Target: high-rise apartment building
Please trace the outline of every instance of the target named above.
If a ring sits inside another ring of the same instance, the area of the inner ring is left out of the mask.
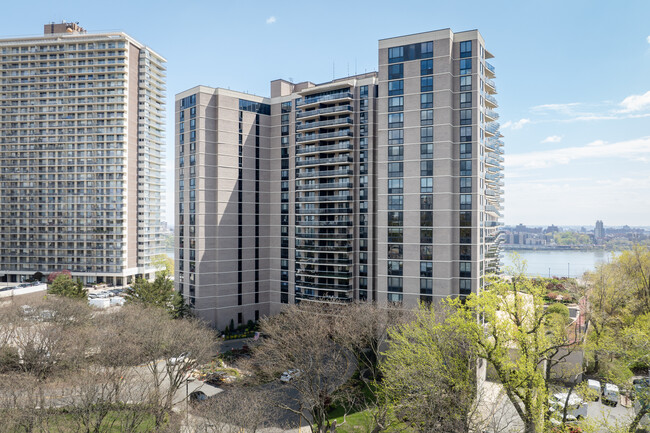
[[[0,40],[0,273],[10,281],[18,281],[39,272],[45,274],[66,269],[85,282],[105,282],[111,284],[125,284],[135,275],[150,277],[154,270],[150,258],[163,252],[160,225],[164,162],[165,100],[165,58],[123,33],[88,34],[75,23],[45,24],[43,36],[6,39]]]
[[[498,271],[503,149],[498,130],[493,67],[486,60],[492,57],[478,31],[454,33],[447,29],[379,41],[379,71],[322,83],[273,81],[269,98],[217,88],[198,86],[176,95],[176,286],[198,313],[221,329],[231,322],[240,323],[280,311],[282,304],[307,301],[355,300],[412,305],[445,296],[463,296],[481,289],[484,274]]]

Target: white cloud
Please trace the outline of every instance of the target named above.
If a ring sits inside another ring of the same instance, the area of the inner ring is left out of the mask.
[[[275,16],[270,16],[270,17],[266,19],[266,24],[272,24],[276,22],[276,20]]]
[[[531,110],[535,112],[546,111],[551,111],[566,114],[572,114],[575,112],[575,108],[582,104],[575,102],[574,103],[554,104],[545,104],[531,107]]]
[[[627,141],[612,143],[608,143],[598,140],[581,147],[570,147],[546,151],[538,151],[519,154],[505,155],[505,164],[507,169],[516,168],[527,170],[569,164],[570,162],[583,159],[606,158],[621,158],[644,162],[650,160],[650,137],[644,137]]]
[[[523,118],[518,121],[512,122],[513,121],[508,121],[501,125],[502,129],[506,129],[510,128],[514,130],[522,129],[524,125],[530,123],[530,119],[524,118]]]
[[[562,138],[562,136],[552,135],[554,136],[549,136],[540,142],[542,143],[557,143],[561,142]]]
[[[631,95],[625,98],[619,105],[623,107],[620,111],[625,113],[629,112],[642,110],[646,108],[650,108],[650,91],[648,91],[641,95]]]
[[[650,36],[648,36],[647,39],[646,39],[649,44],[650,44]]]

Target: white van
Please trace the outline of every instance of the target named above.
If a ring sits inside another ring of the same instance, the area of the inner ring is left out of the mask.
[[[614,407],[618,404],[620,393],[618,386],[610,383],[606,383],[603,390],[602,397],[602,403],[611,403]]]
[[[599,401],[598,400],[602,392],[601,383],[597,380],[592,379],[588,379],[587,382],[587,388],[591,391],[593,391],[593,394],[595,398],[595,401]]]
[[[571,394],[567,402],[567,392],[554,394],[549,400],[549,410],[553,413],[555,418],[562,417],[564,405],[568,403],[567,414],[567,421],[575,421],[587,417],[588,408],[588,404],[583,401],[583,399],[574,393]]]

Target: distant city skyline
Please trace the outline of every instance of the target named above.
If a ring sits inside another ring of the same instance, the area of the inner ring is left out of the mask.
[[[479,28],[496,54],[495,65],[499,72],[499,109],[505,144],[505,223],[536,225],[592,225],[598,218],[612,226],[647,226],[650,213],[650,107],[650,30],[646,21],[650,11],[650,3],[639,0],[619,3],[577,1],[515,2],[502,6],[473,1],[458,3],[410,3],[400,7],[381,1],[369,8],[365,5],[345,2],[347,16],[359,18],[349,32],[328,32],[326,36],[312,30],[342,21],[337,4],[256,2],[243,4],[196,1],[180,9],[175,1],[139,2],[114,1],[111,7],[79,1],[56,3],[41,1],[6,4],[0,19],[5,37],[36,34],[36,29],[45,22],[67,20],[80,22],[90,33],[120,29],[156,49],[168,59],[168,104],[176,93],[198,84],[235,88],[259,95],[268,94],[268,82],[277,78],[323,82],[343,76],[377,70],[376,41],[386,37],[447,27],[455,31]],[[173,136],[168,134],[166,220],[173,225]],[[168,109],[167,131],[173,131],[172,110]],[[357,41],[353,44],[344,43],[351,33]],[[309,57],[284,53],[309,53]]]

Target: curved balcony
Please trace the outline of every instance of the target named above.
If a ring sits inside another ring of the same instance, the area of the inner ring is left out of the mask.
[[[343,141],[335,144],[316,146],[316,145],[296,147],[296,155],[311,153],[319,153],[331,151],[340,151],[353,150],[353,146],[348,140],[347,142]]]
[[[348,176],[353,174],[353,169],[342,169],[340,170],[332,170],[312,171],[300,172],[296,174],[296,178],[317,178],[337,176]]]
[[[353,187],[353,184],[350,182],[333,182],[331,183],[323,183],[303,185],[297,185],[295,190],[313,190],[334,189],[348,189]]]
[[[353,137],[353,131],[347,129],[334,132],[325,133],[317,134],[316,133],[301,135],[296,137],[296,143],[301,143],[324,140],[333,138],[348,137]]]
[[[342,106],[329,107],[305,111],[296,112],[296,119],[304,119],[318,116],[327,115],[334,113],[347,112],[352,112],[354,108],[350,105],[344,105]]]
[[[306,123],[303,123],[296,125],[296,131],[316,129],[323,127],[329,127],[347,125],[353,125],[353,119],[349,117],[341,118],[322,121],[318,121]]]
[[[340,92],[321,95],[309,96],[304,97],[302,100],[296,100],[295,107],[303,107],[315,104],[326,102],[330,102],[348,100],[352,100],[354,96],[352,92],[346,91]]]
[[[495,83],[491,79],[487,78],[484,80],[486,92],[487,91],[490,94],[496,94],[497,92]]]
[[[296,197],[296,202],[333,202],[352,201],[352,195],[328,195],[326,196],[310,196]]]
[[[324,158],[313,158],[297,160],[296,159],[295,166],[298,167],[314,165],[337,164],[342,163],[349,163],[353,162],[352,156],[346,155],[341,155],[336,157]]]
[[[310,214],[314,215],[329,214],[343,214],[352,213],[354,209],[346,208],[322,208],[320,209],[296,209],[295,212],[297,214]]]
[[[493,121],[496,121],[498,118],[499,120],[499,113],[498,113],[494,110],[490,109],[486,109],[485,112],[485,116]]]
[[[493,108],[497,108],[498,107],[498,103],[495,97],[487,93],[484,93],[483,95],[486,103],[486,106]]]

